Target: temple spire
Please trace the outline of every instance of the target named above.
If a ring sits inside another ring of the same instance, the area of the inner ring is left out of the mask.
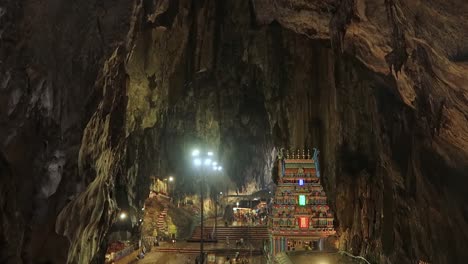
[[[310,150],[301,149],[291,149],[292,159],[288,159],[279,161],[279,167],[284,169],[282,179],[278,183],[272,206],[269,212],[269,224],[270,252],[272,256],[285,251],[298,251],[321,250],[321,242],[328,237],[336,234],[333,223],[334,219],[333,213],[330,209],[327,203],[327,198],[320,181],[318,157],[318,150],[313,148],[313,155],[311,155]]]

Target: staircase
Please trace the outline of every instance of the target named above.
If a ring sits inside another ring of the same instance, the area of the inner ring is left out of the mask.
[[[168,230],[167,223],[166,224],[166,219],[168,208],[167,206],[164,206],[164,208],[162,212],[159,215],[157,219],[156,225],[159,232],[167,234]]]
[[[217,227],[217,235],[218,241],[225,242],[227,236],[231,244],[243,237],[244,241],[262,241],[269,238],[268,228],[265,226],[255,226],[251,227],[241,226],[235,226],[231,227]],[[188,242],[199,242],[201,237],[201,230],[200,226],[197,226]],[[209,242],[208,237],[213,231],[213,226],[204,227],[204,231],[205,241]]]
[[[259,249],[241,249],[237,248],[227,249],[219,249],[205,248],[204,251],[206,253],[214,253],[218,255],[227,256],[228,256],[232,258],[236,255],[237,252],[244,253],[242,254],[248,253],[254,255],[261,255],[263,254],[261,250]],[[154,248],[154,250],[158,252],[162,252],[171,253],[171,252],[181,254],[197,255],[200,254],[200,250],[198,248],[182,247],[162,247],[160,248]]]

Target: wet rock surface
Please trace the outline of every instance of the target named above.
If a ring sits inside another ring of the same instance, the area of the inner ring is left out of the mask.
[[[108,235],[121,209],[136,217],[148,195],[149,175],[163,178],[170,174],[177,175],[176,192],[179,196],[198,192],[188,154],[192,146],[205,145],[217,151],[226,173],[212,182],[214,193],[225,188],[249,191],[269,186],[276,146],[320,148],[323,180],[336,220],[340,249],[362,255],[376,263],[414,263],[419,260],[434,263],[462,263],[468,256],[468,197],[465,190],[468,182],[468,45],[468,6],[462,1],[374,1],[358,0],[302,1],[298,0],[206,1],[83,1],[72,3],[5,0],[0,5],[0,214],[0,263],[102,263]]]

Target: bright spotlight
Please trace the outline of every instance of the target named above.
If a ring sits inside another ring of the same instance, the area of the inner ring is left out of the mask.
[[[170,183],[171,182],[175,179],[171,176],[169,178]]]
[[[224,194],[222,193],[224,192],[220,192],[220,195]]]
[[[197,149],[196,149],[192,151],[192,156],[198,156],[200,153],[201,152]]]
[[[200,166],[202,163],[201,159],[198,158],[194,160],[194,165],[196,166]]]
[[[122,212],[119,217],[120,217],[121,221],[122,220],[126,219],[127,215],[125,212]]]
[[[144,211],[146,209],[144,207],[140,210]]]
[[[212,161],[210,160],[212,159],[207,158],[209,159],[205,159],[204,164],[206,166],[210,165]]]
[[[219,171],[223,170],[222,169],[222,166],[218,166],[217,169]]]
[[[208,151],[210,152],[207,152],[208,157],[209,156],[213,156],[213,152],[212,151]]]
[[[213,162],[212,165],[215,166],[217,165],[217,162]]]

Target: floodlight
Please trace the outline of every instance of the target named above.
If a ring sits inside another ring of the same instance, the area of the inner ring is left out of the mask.
[[[192,156],[198,156],[200,153],[201,152],[197,149],[196,149],[192,151]]]

